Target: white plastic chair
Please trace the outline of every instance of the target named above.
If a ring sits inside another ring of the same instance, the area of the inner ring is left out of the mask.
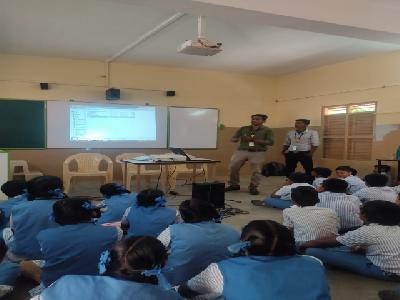
[[[121,165],[122,174],[123,176],[123,180],[124,184],[126,182],[127,187],[125,188],[130,189],[132,177],[136,177],[137,175],[138,167],[137,165],[129,164],[127,166],[127,174],[125,174],[125,170],[123,160],[129,159],[133,159],[136,157],[146,155],[143,153],[123,153],[115,157],[116,164],[117,163]],[[145,179],[148,185],[149,184],[152,176],[160,176],[161,168],[162,167],[157,166],[157,169],[149,169],[144,166],[141,166],[140,171],[140,176],[145,178]]]
[[[113,163],[111,159],[107,156],[102,154],[96,153],[80,153],[67,157],[63,164],[63,174],[64,190],[67,194],[69,192],[71,183],[72,177],[105,177],[105,183],[111,182],[113,178]],[[77,165],[77,170],[70,171],[70,165],[74,160]],[[100,165],[102,161],[105,161],[107,165],[106,170],[100,170]]]
[[[24,176],[25,180],[28,181],[36,177],[43,176],[43,173],[38,171],[30,171],[28,165],[27,161],[23,160],[10,160],[10,169],[12,176],[12,177],[17,176]]]

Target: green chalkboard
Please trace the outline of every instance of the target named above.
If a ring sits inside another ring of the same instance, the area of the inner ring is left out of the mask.
[[[16,100],[0,99],[0,149],[15,148],[46,148],[46,132],[45,101]]]

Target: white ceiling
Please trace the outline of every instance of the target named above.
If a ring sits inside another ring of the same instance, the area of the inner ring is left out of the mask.
[[[180,67],[201,68],[262,74],[284,74],[367,55],[400,50],[400,44],[391,44],[262,25],[249,19],[244,21],[210,18],[206,18],[206,35],[211,41],[222,41],[224,51],[213,57],[203,57],[183,55],[176,52],[177,46],[185,40],[195,38],[197,33],[197,16],[186,15],[122,56],[117,60],[145,64],[153,64]],[[0,0],[0,53],[5,53],[105,60],[116,53],[175,13],[173,9],[138,6],[127,1],[95,0]]]

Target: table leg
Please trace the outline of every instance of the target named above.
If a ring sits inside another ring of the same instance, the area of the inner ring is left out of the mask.
[[[166,195],[168,192],[168,188],[169,184],[168,179],[169,181],[169,166],[167,165],[165,165],[160,167],[161,173],[160,184],[160,188]]]
[[[123,180],[123,184],[129,191],[130,189],[131,188],[127,186],[128,182],[128,175],[127,177],[128,173],[127,174],[128,170],[128,166],[127,168],[128,162],[126,161],[124,161],[124,167]]]
[[[142,167],[141,165],[137,165],[136,183],[136,193],[139,193],[141,190],[141,167]]]
[[[208,163],[207,166],[207,170],[208,176],[207,181],[211,182],[212,181],[215,179],[215,164],[213,163]]]
[[[377,170],[379,174],[381,172],[382,160],[379,160],[378,158],[378,170]]]
[[[192,164],[193,169],[192,176],[192,183],[195,183],[196,182],[196,178],[197,172],[196,164]]]

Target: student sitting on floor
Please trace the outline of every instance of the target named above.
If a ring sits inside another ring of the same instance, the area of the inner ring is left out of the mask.
[[[319,199],[319,203],[315,206],[329,208],[335,211],[339,218],[340,224],[340,230],[339,232],[343,233],[350,230],[355,229],[363,225],[363,223],[360,217],[360,210],[361,202],[356,196],[352,195],[347,195],[346,192],[348,187],[348,183],[343,180],[335,178],[331,178],[326,180],[322,183],[321,191],[318,195]]]
[[[400,281],[400,207],[395,204],[388,201],[381,200],[366,202],[361,208],[361,217],[365,224],[360,228],[337,237],[335,236],[329,238],[310,241],[304,244],[303,247],[307,248],[306,254],[314,256],[320,259],[327,264],[340,267],[362,275],[379,279]],[[318,248],[335,247],[335,248],[320,249]],[[347,247],[337,247],[342,245]]]
[[[324,268],[321,262],[313,257],[296,255],[295,244],[292,232],[283,226],[274,221],[266,220],[255,220],[245,226],[242,232],[240,242],[229,247],[236,257],[210,264],[205,270],[180,287],[179,291],[182,296],[189,297],[200,294],[205,295],[222,295],[227,300],[238,300],[247,299],[258,300],[271,299],[290,300],[294,299],[305,300],[330,299],[329,288]],[[299,269],[304,275],[299,277]]]
[[[283,209],[288,208],[293,205],[291,198],[291,193],[292,189],[300,186],[304,186],[313,187],[307,183],[308,179],[309,179],[307,174],[299,172],[294,172],[286,178],[286,185],[274,191],[269,198],[267,198],[263,201],[257,200],[253,200],[250,202],[254,205],[263,205]]]
[[[332,171],[328,168],[318,167],[317,168],[313,168],[311,172],[311,175],[314,179],[312,184],[315,188],[319,188],[324,180],[328,179],[331,175]]]
[[[22,180],[12,180],[5,183],[1,186],[1,190],[8,198],[8,200],[0,201],[0,209],[2,213],[3,220],[1,228],[8,227],[9,225],[9,221],[11,214],[11,210],[14,206],[27,201],[27,185],[26,181]]]
[[[175,291],[171,290],[162,274],[167,258],[167,251],[160,241],[152,237],[130,237],[118,243],[109,251],[104,252],[101,256],[99,266],[100,276],[76,275],[65,275],[43,291],[41,295],[34,298],[31,300],[56,300],[89,299],[124,300],[135,299],[147,299],[184,300]]]
[[[169,250],[169,258],[166,266],[173,268],[165,274],[170,283],[174,285],[178,285],[183,283],[206,268],[210,263],[219,261],[229,257],[228,246],[239,241],[240,234],[233,227],[223,224],[216,223],[220,217],[216,209],[211,203],[201,200],[193,199],[182,202],[179,208],[181,216],[185,223],[175,224],[170,226],[162,232],[158,238]]]
[[[1,260],[0,267],[0,298],[7,294],[13,290],[17,279],[20,276],[21,272],[19,264],[4,261],[5,256],[7,251],[7,247],[4,241],[0,239],[0,262]]]
[[[354,169],[348,166],[340,166],[336,168],[336,173],[337,177],[341,179],[346,181],[348,184],[348,188],[347,193],[349,194],[353,194],[359,190],[366,187],[365,182],[358,177],[359,176],[351,175],[354,173]]]
[[[116,183],[108,183],[100,186],[100,192],[105,198],[104,204],[105,208],[100,217],[97,221],[98,224],[111,223],[120,221],[125,212],[128,207],[130,207],[136,203],[136,194],[132,193],[123,186]]]
[[[367,187],[359,190],[355,193],[353,195],[358,197],[362,202],[377,200],[383,200],[392,202],[396,202],[398,195],[392,188],[387,186],[388,178],[386,175],[373,173],[365,176],[365,180]]]
[[[292,189],[292,199],[295,205],[294,206],[283,210],[283,225],[294,231],[294,237],[297,245],[300,245],[307,241],[334,235],[338,235],[339,221],[335,211],[329,208],[319,207],[315,206],[319,201],[317,192],[313,187],[301,186],[296,188]]]
[[[166,208],[166,199],[163,192],[161,190],[153,189],[147,189],[140,192],[137,196],[136,203],[126,210],[121,222],[121,227],[128,230],[128,236],[141,236],[143,235],[156,237],[171,224],[182,222],[181,221],[179,213],[176,209],[170,208]]]
[[[23,258],[30,259],[42,259],[42,253],[36,237],[41,230],[53,227],[58,226],[53,220],[48,219],[52,211],[53,204],[58,200],[67,197],[62,191],[62,180],[55,176],[41,176],[31,179],[27,184],[29,197],[28,201],[18,204],[12,208],[10,220],[10,228],[5,228],[3,232],[3,237],[9,249],[7,256],[9,259],[17,261]]]
[[[107,227],[95,224],[92,220],[94,207],[89,200],[78,198],[58,200],[53,206],[53,215],[55,222],[62,226],[42,230],[37,236],[45,262],[42,268],[42,273],[41,280],[44,286],[48,286],[59,278],[64,275],[97,275],[97,268],[98,258],[102,252],[111,248],[114,243],[122,238],[122,230],[112,227]]]

